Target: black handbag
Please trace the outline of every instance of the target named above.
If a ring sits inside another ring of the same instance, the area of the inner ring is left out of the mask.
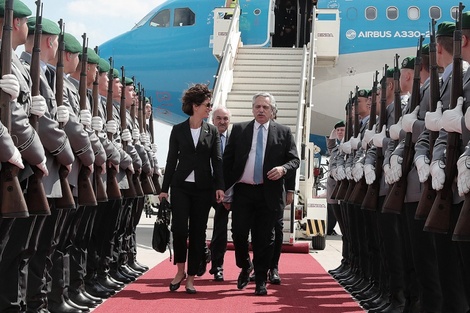
[[[168,247],[170,251],[170,261],[172,254],[170,244],[170,230],[171,210],[170,203],[164,198],[158,206],[157,204],[158,210],[157,218],[154,225],[152,241],[152,245],[153,249],[160,253],[164,253]]]

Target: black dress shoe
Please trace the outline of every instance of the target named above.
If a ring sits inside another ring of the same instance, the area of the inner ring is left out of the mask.
[[[140,267],[144,268],[146,272],[147,271],[149,270],[149,267],[148,266],[141,263],[136,260],[135,259],[133,263],[139,266]]]
[[[277,269],[273,269],[269,271],[268,278],[270,283],[278,285],[281,284],[281,279],[280,277]]]
[[[142,275],[142,273],[141,272],[137,272],[132,269],[126,264],[120,267],[120,271],[126,275],[129,276],[136,278]]]
[[[257,283],[256,286],[255,291],[255,295],[259,296],[263,296],[267,295],[267,292],[266,283],[264,282],[260,283]]]
[[[95,307],[103,301],[100,302],[100,303],[89,298],[88,298],[80,292],[76,290],[74,291],[68,290],[67,295],[68,298],[75,303],[79,305],[84,306],[91,308]]]
[[[254,272],[252,275],[251,274],[249,279],[251,283],[252,282],[256,281],[256,276]]]
[[[103,302],[103,298],[97,297],[90,294],[86,291],[84,287],[80,288],[79,287],[79,292],[85,296],[85,297],[94,301],[100,304]],[[70,293],[70,290],[69,291]]]
[[[214,281],[224,281],[223,271],[221,270],[217,271],[214,275]]]
[[[237,282],[237,288],[241,290],[242,289],[246,287],[248,283],[250,278],[250,274],[253,269],[253,268],[252,264],[248,269],[242,269],[238,277]]]
[[[186,274],[185,272],[183,277],[179,282],[174,284],[170,283],[169,287],[170,291],[175,291],[179,289],[182,281],[186,278]]]
[[[196,289],[192,288],[194,289],[186,288],[185,289],[187,294],[195,294],[197,293]]]
[[[145,268],[138,265],[137,263],[133,262],[132,263],[128,263],[128,266],[132,269],[138,272],[144,273],[145,272],[149,269],[147,268]]]
[[[133,281],[132,280],[132,279],[126,276],[119,271],[117,270],[112,270],[108,273],[110,277],[117,281],[122,283],[127,284]]]
[[[196,275],[199,277],[204,275],[206,271],[207,264],[205,260],[201,260],[201,262],[200,262],[198,270]]]

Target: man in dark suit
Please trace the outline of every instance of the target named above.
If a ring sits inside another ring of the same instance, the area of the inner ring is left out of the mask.
[[[224,152],[223,165],[226,186],[233,190],[232,196],[227,196],[224,202],[229,202],[232,210],[232,236],[235,247],[236,265],[242,269],[239,275],[237,283],[238,289],[243,289],[248,283],[250,274],[254,265],[256,280],[256,295],[267,295],[266,281],[269,264],[273,254],[274,238],[274,227],[279,211],[284,209],[285,203],[284,179],[292,175],[298,167],[300,162],[292,134],[289,128],[272,121],[276,106],[274,97],[268,93],[258,93],[253,96],[252,111],[255,119],[249,122],[237,123],[233,125],[230,140]],[[252,263],[250,259],[248,247],[248,236],[251,229],[254,258]]]

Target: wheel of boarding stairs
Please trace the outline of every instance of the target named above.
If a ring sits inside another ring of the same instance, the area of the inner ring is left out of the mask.
[[[326,236],[322,236],[320,235],[318,236],[313,236],[312,239],[312,249],[317,250],[324,250],[326,246]]]

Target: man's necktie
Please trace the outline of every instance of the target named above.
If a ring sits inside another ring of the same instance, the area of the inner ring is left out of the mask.
[[[264,128],[262,124],[258,129],[257,139],[256,150],[255,158],[254,171],[253,179],[255,184],[261,184],[263,180],[263,132]]]
[[[221,142],[221,153],[223,156],[225,145],[225,137],[222,133],[220,136]]]

